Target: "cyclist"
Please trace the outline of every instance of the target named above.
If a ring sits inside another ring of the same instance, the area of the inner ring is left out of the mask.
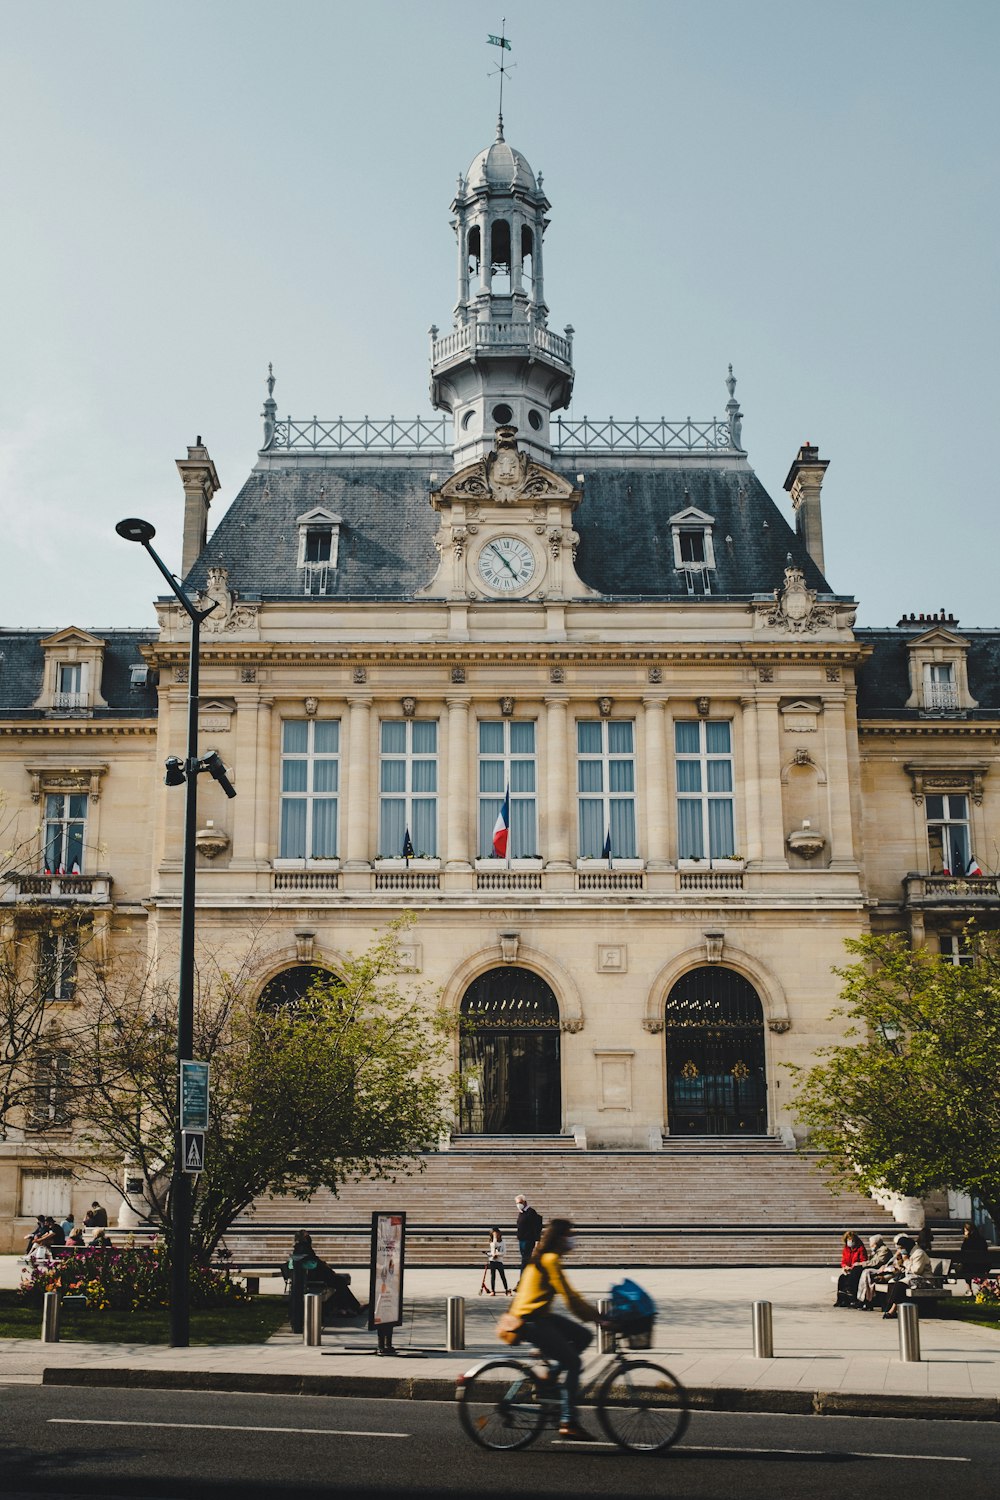
[[[579,1295],[568,1281],[563,1270],[562,1259],[575,1245],[571,1220],[557,1218],[550,1222],[526,1264],[510,1307],[511,1314],[522,1319],[523,1331],[522,1341],[534,1342],[545,1358],[555,1362],[565,1377],[560,1390],[561,1409],[560,1436],[576,1441],[592,1441],[592,1436],[579,1426],[576,1410],[583,1352],[592,1341],[593,1335],[578,1323],[551,1310],[555,1295],[560,1295],[575,1315],[586,1322],[599,1323],[599,1310]]]

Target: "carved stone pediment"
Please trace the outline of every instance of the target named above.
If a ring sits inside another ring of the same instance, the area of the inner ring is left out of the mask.
[[[580,494],[568,480],[517,449],[516,428],[499,427],[496,434],[496,447],[491,453],[455,473],[432,496],[432,504],[439,509],[461,502],[487,501],[501,506],[546,503],[568,503],[574,506],[579,503]]]

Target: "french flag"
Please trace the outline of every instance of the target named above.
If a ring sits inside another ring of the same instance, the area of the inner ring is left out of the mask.
[[[494,827],[492,838],[493,852],[494,857],[502,859],[506,857],[508,848],[510,812],[509,784]]]
[[[982,870],[980,864],[973,854],[971,855],[969,861],[965,874],[971,876],[982,876]]]

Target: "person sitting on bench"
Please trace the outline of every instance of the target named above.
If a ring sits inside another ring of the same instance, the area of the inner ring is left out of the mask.
[[[319,1257],[312,1244],[311,1236],[305,1231],[297,1231],[288,1265],[294,1281],[301,1277],[303,1290],[320,1291],[325,1309],[339,1316],[353,1316],[361,1311],[360,1305],[350,1289],[350,1275],[336,1273],[328,1264]]]
[[[898,1304],[907,1299],[910,1289],[933,1281],[931,1274],[931,1261],[926,1251],[910,1236],[901,1235],[894,1238],[902,1256],[902,1274],[888,1284],[887,1305],[882,1318],[895,1318]]]

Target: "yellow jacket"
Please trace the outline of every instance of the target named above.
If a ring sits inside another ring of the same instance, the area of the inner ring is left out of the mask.
[[[596,1309],[576,1292],[565,1276],[560,1257],[554,1251],[541,1255],[542,1270],[531,1260],[523,1270],[510,1309],[511,1314],[524,1318],[549,1312],[555,1295],[560,1295],[575,1315],[586,1321],[596,1321],[598,1315]]]

